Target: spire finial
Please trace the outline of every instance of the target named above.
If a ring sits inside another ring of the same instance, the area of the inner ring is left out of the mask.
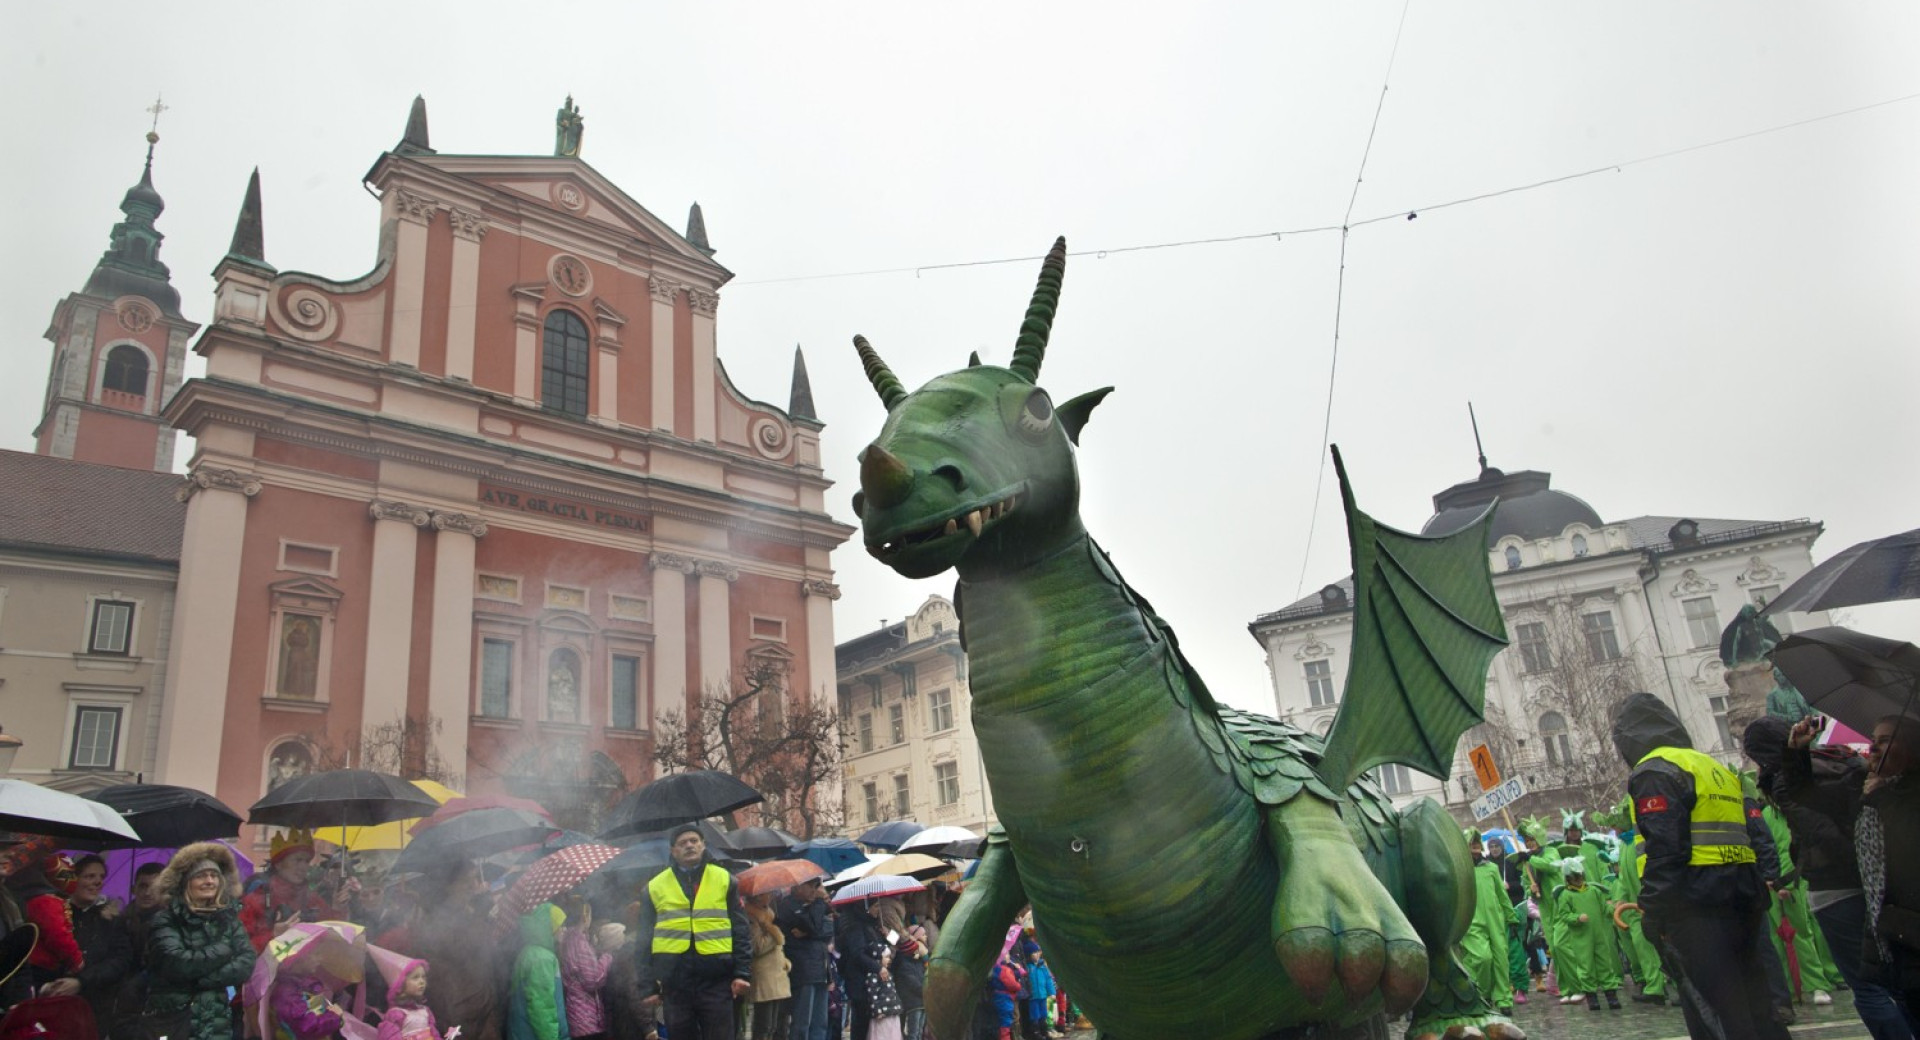
[[[419,155],[434,154],[434,150],[429,143],[428,125],[426,105],[423,95],[416,95],[412,102],[408,119],[401,142],[395,148],[395,153],[407,155]]]
[[[1488,467],[1488,460],[1483,448],[1480,434],[1477,424],[1477,420],[1472,403],[1468,402],[1469,411],[1478,457],[1479,467],[1483,473]]]
[[[796,343],[788,412],[791,418],[798,420],[818,421],[809,379],[801,346]]]
[[[686,237],[687,241],[702,253],[710,257],[717,251],[710,246],[703,214],[700,204],[696,201],[691,206],[688,219]]]
[[[255,167],[251,175],[235,227],[227,258],[245,262],[254,266],[271,269],[264,259],[263,222],[259,169]]]

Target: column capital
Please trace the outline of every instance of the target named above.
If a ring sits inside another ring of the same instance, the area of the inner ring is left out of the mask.
[[[698,560],[695,565],[698,573],[703,577],[719,578],[730,583],[738,579],[740,573],[739,568],[721,561],[711,560]]]
[[[249,498],[256,496],[262,488],[262,483],[256,475],[231,469],[202,465],[192,470],[184,479],[175,496],[178,501],[185,502],[200,490],[219,490],[235,492]]]
[[[687,291],[694,313],[700,315],[711,316],[716,313],[719,300],[718,293],[689,287]]]
[[[694,573],[698,563],[691,558],[681,554],[665,551],[655,551],[649,555],[647,565],[652,570],[671,570],[686,574]]]
[[[376,499],[369,502],[369,519],[398,521],[410,524],[417,528],[425,528],[431,523],[433,514],[429,510],[402,502]]]
[[[431,525],[436,531],[443,532],[451,531],[469,534],[476,539],[484,537],[489,529],[482,518],[470,514],[436,511],[431,511]]]
[[[829,600],[837,601],[842,595],[839,585],[825,579],[807,579],[800,584],[803,597],[822,596]]]
[[[653,276],[648,279],[649,288],[653,298],[659,302],[669,304],[673,303],[682,286],[672,281],[657,276]]]
[[[451,206],[448,211],[451,228],[456,238],[477,242],[481,240],[490,228],[482,214],[464,210]]]
[[[430,225],[439,207],[437,201],[427,196],[396,188],[391,193],[395,203],[395,212],[401,219],[424,225]]]

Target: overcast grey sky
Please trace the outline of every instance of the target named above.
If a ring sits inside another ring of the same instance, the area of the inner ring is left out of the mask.
[[[807,349],[837,516],[850,520],[856,454],[883,418],[847,343],[864,332],[911,388],[967,358],[1006,361],[1038,263],[793,279],[1038,254],[1060,233],[1081,251],[1340,225],[1401,18],[1402,4],[334,4],[105,4],[17,6],[0,49],[5,164],[0,447],[30,450],[50,348],[40,336],[57,301],[83,284],[140,169],[148,104],[165,93],[154,181],[166,199],[163,251],[191,318],[203,320],[249,170],[262,169],[268,258],[280,268],[351,278],[373,264],[378,211],[359,179],[401,132],[414,93],[427,97],[434,147],[449,153],[550,154],[554,111],[570,92],[586,116],[584,159],[676,227],[696,199],[733,282],[721,295],[719,353],[744,393],[785,404],[793,345]],[[1366,509],[1417,530],[1436,491],[1476,473],[1465,402],[1474,401],[1493,465],[1543,469],[1610,520],[1643,514],[1826,521],[1816,557],[1920,523],[1912,455],[1920,330],[1920,99],[1446,209],[1432,206],[1920,93],[1920,8],[1903,3],[1447,4],[1411,3],[1353,219],[1421,210],[1351,232],[1333,428]],[[1330,472],[1307,555],[1331,352],[1339,233],[1073,257],[1042,383],[1061,396],[1117,385],[1082,437],[1087,525],[1167,618],[1224,700],[1270,711],[1271,691],[1247,621],[1317,587],[1347,573],[1345,538]],[[841,639],[903,616],[951,579],[906,582],[850,546],[838,553]],[[1914,611],[1857,610],[1861,626],[1913,639]]]

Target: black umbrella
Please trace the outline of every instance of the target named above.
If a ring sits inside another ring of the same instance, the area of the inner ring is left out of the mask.
[[[423,872],[434,863],[448,860],[481,858],[524,847],[539,847],[560,829],[536,813],[514,808],[482,808],[463,813],[423,831],[411,840],[396,859],[391,869],[404,873]]]
[[[248,823],[309,829],[339,826],[370,826],[397,820],[429,816],[439,808],[439,803],[403,778],[366,770],[350,769],[314,773],[289,779],[249,807]]]
[[[1871,732],[1877,720],[1888,715],[1911,714],[1920,680],[1920,648],[1910,643],[1886,639],[1836,627],[1824,627],[1789,635],[1770,654],[1775,667],[1791,681],[1815,708],[1863,734]]]
[[[726,839],[740,857],[746,859],[758,859],[776,856],[785,856],[802,839],[775,827],[749,826],[725,833]]]
[[[1856,544],[1812,569],[1771,601],[1761,613],[1771,615],[1785,612],[1821,610],[1920,597],[1920,529]]]
[[[897,849],[903,842],[927,829],[926,825],[910,820],[892,820],[877,824],[855,839],[861,844],[890,851]]]
[[[700,820],[764,801],[764,795],[729,774],[712,770],[698,770],[659,778],[623,798],[609,814],[607,826],[601,831],[602,837],[615,837],[664,829],[680,823]]]
[[[138,842],[101,843],[109,847],[116,845],[141,845],[163,848],[178,848],[194,842],[237,837],[243,821],[238,813],[211,795],[191,788],[160,784],[125,784],[105,788],[94,794],[94,799],[119,811],[124,819],[139,835]]]

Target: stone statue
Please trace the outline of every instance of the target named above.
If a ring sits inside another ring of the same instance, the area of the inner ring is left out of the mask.
[[[1057,404],[1037,383],[1065,267],[1064,239],[1048,255],[1008,368],[973,363],[909,393],[861,336],[854,343],[889,416],[863,455],[855,503],[869,554],[911,579],[957,570],[956,606],[972,684],[974,725],[1000,820],[932,955],[925,990],[929,1021],[940,1040],[959,1040],[1011,921],[1030,903],[1038,937],[1060,982],[1107,1039],[1380,1036],[1387,1018],[1413,1011],[1409,1037],[1525,1037],[1495,1012],[1451,953],[1472,908],[1472,870],[1454,822],[1430,799],[1398,811],[1366,772],[1393,760],[1445,777],[1459,735],[1482,718],[1486,669],[1506,640],[1484,555],[1489,514],[1455,535],[1433,540],[1385,528],[1357,509],[1341,469],[1356,574],[1354,664],[1335,724],[1327,739],[1219,704],[1180,652],[1175,635],[1081,525],[1073,447],[1105,388]],[[1155,502],[1147,473],[1139,501]]]
[[[565,103],[556,113],[555,157],[579,157],[583,132],[583,119],[569,94]]]

